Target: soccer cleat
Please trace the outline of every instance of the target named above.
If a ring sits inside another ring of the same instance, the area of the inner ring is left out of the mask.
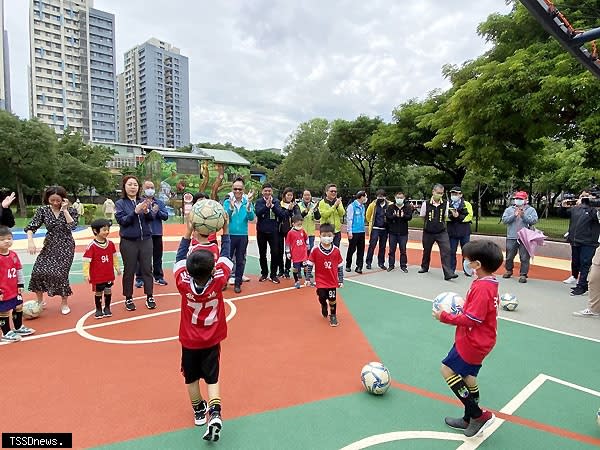
[[[20,336],[27,336],[31,335],[35,333],[35,330],[24,325],[23,325],[18,329],[14,330],[14,332],[18,334]]]
[[[464,436],[471,437],[482,434],[484,430],[490,427],[496,418],[494,414],[488,411],[484,410],[482,415],[478,418],[474,418],[470,421],[468,426],[464,431]]]
[[[146,298],[146,305],[148,309],[155,309],[156,307],[156,303],[153,297],[151,296]]]
[[[143,280],[139,279],[137,280],[136,280],[135,284],[136,288],[140,288],[144,286],[144,284]]]
[[[576,278],[572,275],[570,277],[562,281],[564,282],[562,283],[566,284],[576,284],[577,282],[577,278]]]
[[[468,427],[469,423],[465,421],[462,417],[460,418],[445,417],[444,421],[448,427],[459,430],[464,430]]]
[[[268,281],[271,279],[267,276],[263,275],[259,278],[259,282],[263,282]]]
[[[125,302],[125,306],[128,312],[129,311],[135,311],[136,309],[135,303],[134,302],[132,298],[126,298]]]
[[[207,404],[205,400],[202,400],[199,406],[198,405],[198,409],[194,408],[194,423],[196,426],[200,426],[205,425],[207,421],[206,417],[207,413]]]
[[[295,282],[294,286],[296,289],[300,289],[301,287],[300,281],[296,281],[298,282]]]
[[[273,276],[272,278],[271,276],[271,281],[275,284],[280,284],[280,281],[278,277],[277,276]]]
[[[587,308],[586,309],[579,311],[573,312],[573,315],[579,317],[600,317],[600,314],[598,313],[594,313],[591,309]]]
[[[168,282],[162,278],[161,278],[157,280],[155,280],[155,284],[162,285],[160,286],[164,286],[168,285]]]
[[[521,275],[519,278],[518,282],[521,283],[527,283],[527,276],[525,275]]]
[[[507,279],[512,277],[513,273],[512,271],[506,271],[502,276],[502,278]]]
[[[203,437],[204,440],[211,441],[215,442],[219,440],[220,434],[222,427],[222,421],[220,412],[216,411],[211,414],[208,423],[207,429]]]
[[[112,315],[112,314],[111,310],[109,306],[105,306],[103,311],[103,315],[106,317],[111,317]]]
[[[97,308],[95,312],[94,317],[97,319],[102,319],[104,316],[103,310],[101,308]]]
[[[243,275],[242,277],[242,281],[245,282],[249,282],[250,280],[250,278],[248,277]]]
[[[0,338],[0,341],[7,342],[11,343],[21,341],[21,336],[15,332],[16,331],[11,330]]]
[[[338,326],[338,322],[337,318],[335,314],[333,314],[329,316],[330,322],[330,326],[332,327],[336,327]]]

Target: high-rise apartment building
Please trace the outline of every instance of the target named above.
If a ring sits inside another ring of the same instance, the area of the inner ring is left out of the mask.
[[[11,111],[10,96],[10,75],[9,62],[8,39],[8,35],[4,27],[4,0],[0,0],[0,65],[1,63],[0,72],[0,109],[3,110]]]
[[[115,57],[114,15],[93,8],[93,0],[30,0],[30,110],[32,116],[51,126],[60,134],[67,128],[80,132],[86,140],[115,142],[117,135],[116,116]]]
[[[119,87],[119,98],[123,98],[123,113],[119,115],[119,128],[123,143],[176,148],[190,144],[189,114],[189,79],[188,58],[182,55],[179,49],[158,39],[153,38],[125,53],[124,70]]]

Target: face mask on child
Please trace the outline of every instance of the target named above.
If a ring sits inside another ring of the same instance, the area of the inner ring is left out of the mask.
[[[321,242],[328,245],[333,243],[333,237],[325,236],[326,237],[321,237]]]
[[[465,274],[472,277],[477,277],[477,274],[474,269],[470,266],[471,262],[471,261],[468,260],[466,258],[463,263],[463,269]]]
[[[293,228],[298,231],[302,230],[303,228],[303,226],[301,225],[295,225]]]

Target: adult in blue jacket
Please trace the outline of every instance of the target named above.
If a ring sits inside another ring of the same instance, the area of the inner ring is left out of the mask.
[[[354,201],[347,206],[347,231],[349,243],[346,259],[346,271],[351,272],[352,259],[355,251],[357,255],[355,272],[361,274],[364,261],[365,239],[365,204],[367,201],[367,195],[365,191],[359,191],[356,195]]]
[[[251,191],[246,196],[244,193],[245,184],[243,178],[239,177],[233,182],[232,191],[224,202],[224,208],[229,217],[230,252],[229,259],[235,260],[234,293],[240,293],[245,266],[248,242],[248,222],[255,220],[255,215],[254,206],[252,200],[255,192]]]
[[[281,209],[279,200],[273,196],[272,184],[268,183],[264,183],[262,191],[262,197],[257,200],[255,206],[255,212],[257,219],[257,240],[259,251],[259,258],[261,270],[261,277],[258,281],[263,282],[269,280],[276,284],[280,283],[277,273],[280,251],[284,251],[279,246],[279,224],[281,220],[285,219],[285,212]],[[267,262],[267,245],[269,246],[271,255],[270,268]]]
[[[120,227],[120,251],[124,266],[122,283],[126,309],[133,312],[136,308],[133,299],[133,286],[136,269],[139,263],[141,270],[142,278],[144,282],[144,291],[147,297],[146,304],[148,309],[154,309],[156,305],[153,295],[152,270],[151,260],[153,251],[152,234],[150,223],[152,219],[151,213],[152,205],[150,199],[140,199],[140,185],[136,176],[128,175],[123,178],[122,187],[122,198],[116,202],[116,220]]]
[[[155,190],[153,181],[146,180],[143,184],[144,199],[148,200],[151,204],[150,208],[149,221],[152,234],[153,252],[152,262],[153,270],[153,276],[155,283],[164,286],[168,284],[164,278],[164,273],[162,267],[163,245],[163,221],[168,220],[168,214],[165,203],[161,200],[155,197]],[[141,288],[144,283],[139,265],[136,272],[136,287]]]

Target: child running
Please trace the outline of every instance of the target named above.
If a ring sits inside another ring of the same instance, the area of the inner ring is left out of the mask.
[[[116,252],[116,248],[113,242],[107,239],[112,223],[109,219],[95,219],[90,226],[95,237],[85,250],[83,257],[83,270],[84,280],[91,283],[94,294],[94,300],[96,309],[95,316],[96,319],[101,319],[105,317],[111,317],[112,313],[110,308],[112,295],[111,289],[114,283],[115,277],[115,272],[120,275],[119,259],[115,256]],[[102,308],[102,297],[104,294],[104,308]]]
[[[455,343],[442,363],[441,372],[447,384],[464,405],[465,409],[463,418],[445,417],[445,423],[452,428],[462,430],[467,437],[479,435],[495,421],[495,414],[479,407],[480,394],[476,378],[484,360],[495,346],[497,333],[498,283],[493,274],[502,264],[503,256],[500,247],[492,241],[478,240],[466,244],[462,251],[464,262],[463,267],[466,274],[474,277],[461,313],[454,315],[444,311],[433,311],[433,317],[441,322],[456,326]]]
[[[302,273],[300,272],[304,269],[306,279],[306,264],[309,238],[303,227],[303,218],[301,215],[297,215],[292,218],[292,229],[287,233],[285,244],[285,249],[286,257],[291,260],[294,280],[296,289],[300,289],[301,285]]]
[[[11,230],[6,226],[0,226],[0,328],[3,334],[0,341],[12,343],[20,341],[23,336],[27,336],[35,333],[35,330],[27,327],[22,324],[23,312],[22,313],[23,301],[21,296],[24,285],[24,278],[22,266],[18,255],[9,248],[13,245],[13,238]],[[11,329],[10,322],[11,311],[15,330]]]
[[[334,226],[331,224],[322,224],[320,227],[320,245],[313,247],[307,262],[307,278],[309,281],[312,277],[312,270],[315,269],[316,284],[318,299],[321,305],[321,312],[324,318],[328,318],[328,303],[330,311],[329,318],[330,326],[337,327],[338,323],[336,312],[336,288],[343,288],[343,271],[344,263],[339,248],[333,245],[334,233]]]
[[[181,296],[181,309],[179,339],[182,346],[181,370],[183,374],[194,413],[194,423],[199,426],[207,423],[207,413],[209,416],[207,429],[202,439],[218,442],[222,426],[219,380],[220,360],[220,342],[227,337],[227,324],[222,290],[230,275],[233,264],[229,258],[220,257],[215,264],[214,253],[204,249],[196,250],[188,255],[193,226],[188,218],[186,232],[180,243],[174,267],[174,274],[177,288]],[[223,255],[229,255],[230,245],[228,230],[228,220],[226,220],[221,241]],[[199,384],[201,378],[207,383],[208,403],[202,398]]]

